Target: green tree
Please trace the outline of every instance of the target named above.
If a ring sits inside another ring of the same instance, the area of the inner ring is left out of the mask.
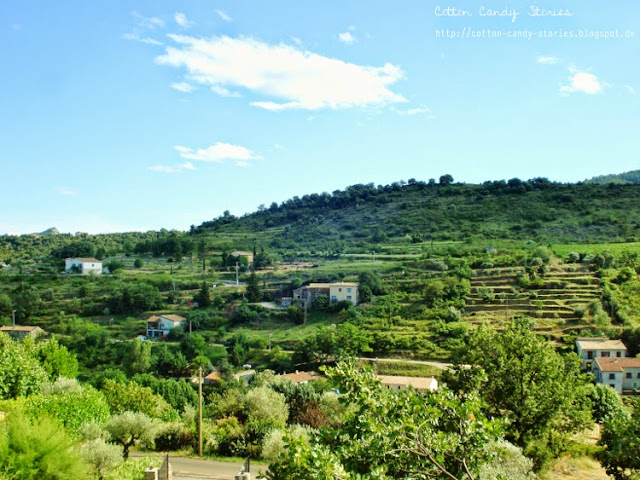
[[[550,456],[559,454],[562,447],[562,435],[567,440],[569,435],[585,427],[590,420],[589,404],[585,399],[587,392],[587,382],[579,372],[580,360],[575,354],[563,356],[555,352],[553,346],[534,332],[527,320],[516,320],[502,332],[485,327],[475,330],[468,338],[462,351],[454,374],[444,379],[462,393],[481,384],[479,391],[487,405],[485,410],[488,415],[506,419],[509,423],[506,439],[524,449],[527,455],[534,457],[539,467]]]
[[[7,321],[11,318],[13,309],[13,304],[11,299],[8,295],[4,294],[0,294],[0,324],[3,321]]]
[[[55,380],[59,377],[74,378],[78,375],[78,362],[75,355],[71,354],[65,346],[60,345],[54,336],[47,342],[38,344],[36,348],[36,354],[38,359],[51,380]]]
[[[102,390],[113,414],[119,414],[127,411],[132,412],[139,412],[151,417],[166,420],[172,420],[176,418],[177,414],[162,397],[153,393],[151,389],[147,387],[143,387],[133,381],[126,383],[117,382],[107,379],[104,383]]]
[[[246,292],[247,300],[252,303],[260,301],[262,297],[258,280],[255,271],[252,271],[247,282],[246,288]]]
[[[140,258],[136,258],[136,259],[134,262],[134,267],[137,269],[142,268],[144,265],[144,261]]]
[[[110,434],[112,440],[123,447],[123,458],[126,460],[129,456],[129,449],[134,446],[138,441],[145,440],[152,441],[156,426],[153,420],[146,415],[140,412],[125,411],[125,412],[115,415],[105,426],[106,431]]]
[[[69,432],[77,434],[83,425],[91,421],[104,424],[110,416],[110,410],[104,395],[89,385],[80,386],[76,384],[75,388],[59,390],[55,389],[49,393],[29,396],[24,403],[25,412],[36,421],[44,416],[54,419]]]
[[[313,434],[308,441],[290,440],[284,454],[269,466],[267,475],[270,480],[363,479],[390,480],[394,478],[424,478],[475,479],[480,467],[490,459],[492,443],[500,438],[500,421],[486,419],[482,412],[482,403],[475,392],[467,392],[462,399],[446,388],[435,392],[423,393],[408,389],[397,391],[385,389],[375,379],[371,369],[358,369],[352,361],[327,370],[328,379],[341,391],[341,402],[351,405],[352,412],[340,428],[325,427],[320,434]]]
[[[198,308],[205,308],[211,305],[211,300],[210,289],[207,282],[203,281],[200,288],[198,292],[194,297],[194,301],[198,303]]]
[[[20,321],[27,320],[39,314],[40,312],[42,302],[39,294],[36,288],[32,287],[26,287],[22,286],[14,293],[13,302],[13,306],[16,311],[16,319]]]
[[[35,357],[32,349],[27,346],[24,342],[16,342],[11,339],[4,333],[0,333],[0,399],[10,399],[22,396],[26,396],[38,392],[42,383],[47,379],[47,373]]]
[[[443,186],[446,186],[451,184],[452,182],[453,184],[454,179],[450,174],[446,174],[439,177],[439,184]]]
[[[604,427],[599,444],[605,447],[600,453],[599,458],[606,470],[608,475],[612,476],[617,480],[635,480],[640,478],[640,427],[640,405],[635,401],[635,410],[632,416],[626,415],[619,415],[609,416],[605,422]]]
[[[136,339],[128,343],[128,351],[124,361],[127,373],[131,376],[149,371],[152,362],[151,349],[151,343],[147,341],[143,341],[139,339]]]
[[[87,478],[87,466],[80,456],[74,449],[74,444],[72,440],[55,422],[44,416],[32,421],[17,412],[13,412],[7,416],[6,420],[0,422],[0,478],[5,473],[7,479],[18,480],[66,480],[71,478],[78,479]]]

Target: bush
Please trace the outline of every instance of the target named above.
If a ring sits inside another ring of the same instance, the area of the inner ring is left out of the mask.
[[[18,412],[10,413],[6,420],[0,423],[0,471],[13,480],[67,480],[71,478],[87,478],[88,469],[87,465],[79,454],[73,450],[73,442],[62,429],[51,420],[46,417],[40,417],[37,421],[33,422]]]
[[[156,451],[172,451],[190,448],[194,445],[194,438],[192,434],[182,423],[172,422],[161,426],[155,438],[155,445]]]

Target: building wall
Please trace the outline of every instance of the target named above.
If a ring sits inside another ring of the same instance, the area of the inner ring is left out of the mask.
[[[336,285],[330,287],[329,297],[331,302],[350,301],[354,305],[358,305],[358,287]]]
[[[75,265],[82,269],[82,274],[91,274],[89,273],[102,274],[102,262],[95,262],[97,263],[89,262],[83,262],[78,259],[65,259],[65,271],[69,272]]]
[[[622,393],[624,372],[601,372],[596,366],[594,369],[594,374],[595,374],[597,383],[604,384],[602,385],[610,386],[615,389],[618,393]]]
[[[625,368],[623,375],[623,381],[622,388],[626,390],[634,390],[640,387],[640,368]]]

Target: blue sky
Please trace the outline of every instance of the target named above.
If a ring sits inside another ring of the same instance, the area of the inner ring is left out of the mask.
[[[187,229],[228,210],[237,215],[298,195],[334,190],[357,183],[387,184],[404,178],[427,180],[448,173],[463,182],[543,176],[558,181],[576,181],[601,174],[640,169],[640,3],[633,1],[553,0],[537,4],[547,15],[532,16],[531,2],[353,0],[349,2],[308,0],[179,1],[6,1],[0,2],[0,145],[2,149],[0,233],[32,233],[54,226],[64,231],[102,232],[167,228]],[[592,38],[617,32],[620,38]]]

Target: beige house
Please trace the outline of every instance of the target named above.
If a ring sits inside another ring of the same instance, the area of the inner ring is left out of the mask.
[[[330,303],[344,301],[350,301],[354,306],[357,305],[359,300],[358,283],[348,282],[341,282],[337,283],[310,283],[309,285],[298,288],[293,291],[293,299],[301,301],[305,303],[310,303],[320,295],[326,295],[329,299]]]
[[[622,358],[627,357],[627,347],[619,340],[611,340],[606,337],[593,338],[591,337],[577,337],[576,342],[577,352],[581,359],[583,368],[590,368],[593,360],[600,357],[605,358]]]
[[[438,389],[438,381],[433,377],[414,377],[400,376],[378,375],[377,378],[385,388],[397,391],[403,389],[410,388],[410,387],[420,391],[434,391]]]
[[[623,393],[623,391],[632,391],[640,388],[640,358],[622,357],[596,357],[592,364],[592,371],[596,378],[596,382],[613,388],[619,393]]]
[[[178,315],[170,314],[165,314],[167,315],[153,316],[147,319],[147,338],[157,338],[167,336],[172,329],[182,325],[186,320],[186,318]]]
[[[21,340],[25,338],[29,338],[34,339],[44,334],[45,333],[43,329],[39,327],[35,326],[4,326],[0,327],[0,331],[7,334],[15,340]]]

